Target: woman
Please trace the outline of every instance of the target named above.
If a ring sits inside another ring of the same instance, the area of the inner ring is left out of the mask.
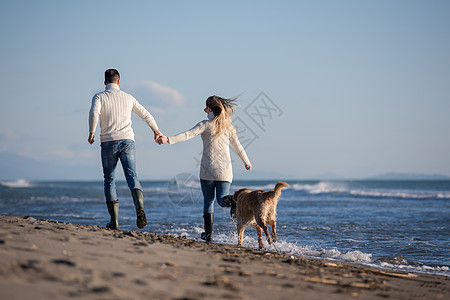
[[[202,239],[210,242],[212,238],[214,205],[214,194],[220,206],[224,207],[228,207],[232,206],[232,201],[228,195],[233,176],[229,147],[230,142],[236,152],[244,163],[246,169],[251,171],[252,167],[244,149],[238,139],[237,133],[232,124],[231,118],[236,104],[235,99],[226,99],[216,96],[211,96],[206,101],[206,108],[203,110],[208,114],[208,119],[200,122],[191,129],[174,136],[161,138],[161,143],[167,143],[172,144],[188,140],[200,134],[203,142],[203,150],[200,169],[200,179],[202,191],[204,198],[204,207],[203,212],[205,232],[202,235]]]

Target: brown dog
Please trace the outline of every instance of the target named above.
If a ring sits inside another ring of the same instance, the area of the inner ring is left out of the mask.
[[[262,233],[264,231],[266,235],[268,243],[271,244],[277,241],[276,227],[276,209],[281,192],[281,188],[289,186],[286,182],[279,181],[276,185],[274,190],[268,191],[260,190],[252,191],[246,188],[236,191],[233,196],[234,201],[236,201],[236,213],[238,237],[238,246],[242,246],[244,230],[247,225],[254,225],[257,231],[258,237],[258,241],[260,249],[264,248]],[[272,234],[270,235],[266,223],[272,227]]]

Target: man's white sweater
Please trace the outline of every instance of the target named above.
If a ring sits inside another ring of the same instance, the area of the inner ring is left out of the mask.
[[[89,114],[89,132],[94,133],[99,119],[100,117],[101,138],[101,142],[127,139],[134,140],[134,133],[132,128],[131,113],[134,112],[148,124],[154,132],[159,129],[154,118],[134,97],[120,90],[119,85],[112,83],[105,86],[105,91],[95,94],[92,100],[92,104]]]
[[[233,174],[229,146],[230,141],[235,151],[239,156],[245,165],[251,165],[244,149],[238,139],[237,134],[234,128],[223,133],[221,136],[214,139],[214,133],[211,125],[211,121],[215,116],[211,116],[208,120],[201,121],[191,129],[175,136],[169,137],[169,143],[172,144],[188,140],[198,135],[201,135],[203,143],[203,151],[200,169],[200,179],[206,180],[223,181],[232,182]]]

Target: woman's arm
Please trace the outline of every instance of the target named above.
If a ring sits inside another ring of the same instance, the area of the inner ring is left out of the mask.
[[[232,132],[230,136],[230,141],[235,151],[244,163],[247,170],[251,170],[252,168],[251,162],[250,162],[244,149],[239,141],[238,137],[236,132]]]
[[[174,136],[168,137],[166,141],[170,144],[174,144],[180,142],[186,141],[193,138],[194,137],[203,133],[206,127],[206,122],[209,122],[206,120],[204,120],[195,125],[194,127],[187,131],[186,131]]]

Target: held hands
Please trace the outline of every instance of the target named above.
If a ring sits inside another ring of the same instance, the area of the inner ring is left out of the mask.
[[[157,130],[155,131],[154,132],[154,138],[155,142],[159,143],[158,142],[159,138],[164,135],[158,130]]]
[[[168,143],[169,139],[165,136],[158,130],[154,132],[154,136],[155,142],[159,144],[163,144]]]
[[[169,138],[165,136],[161,136],[158,140],[157,142],[160,144],[164,144],[169,142]]]

